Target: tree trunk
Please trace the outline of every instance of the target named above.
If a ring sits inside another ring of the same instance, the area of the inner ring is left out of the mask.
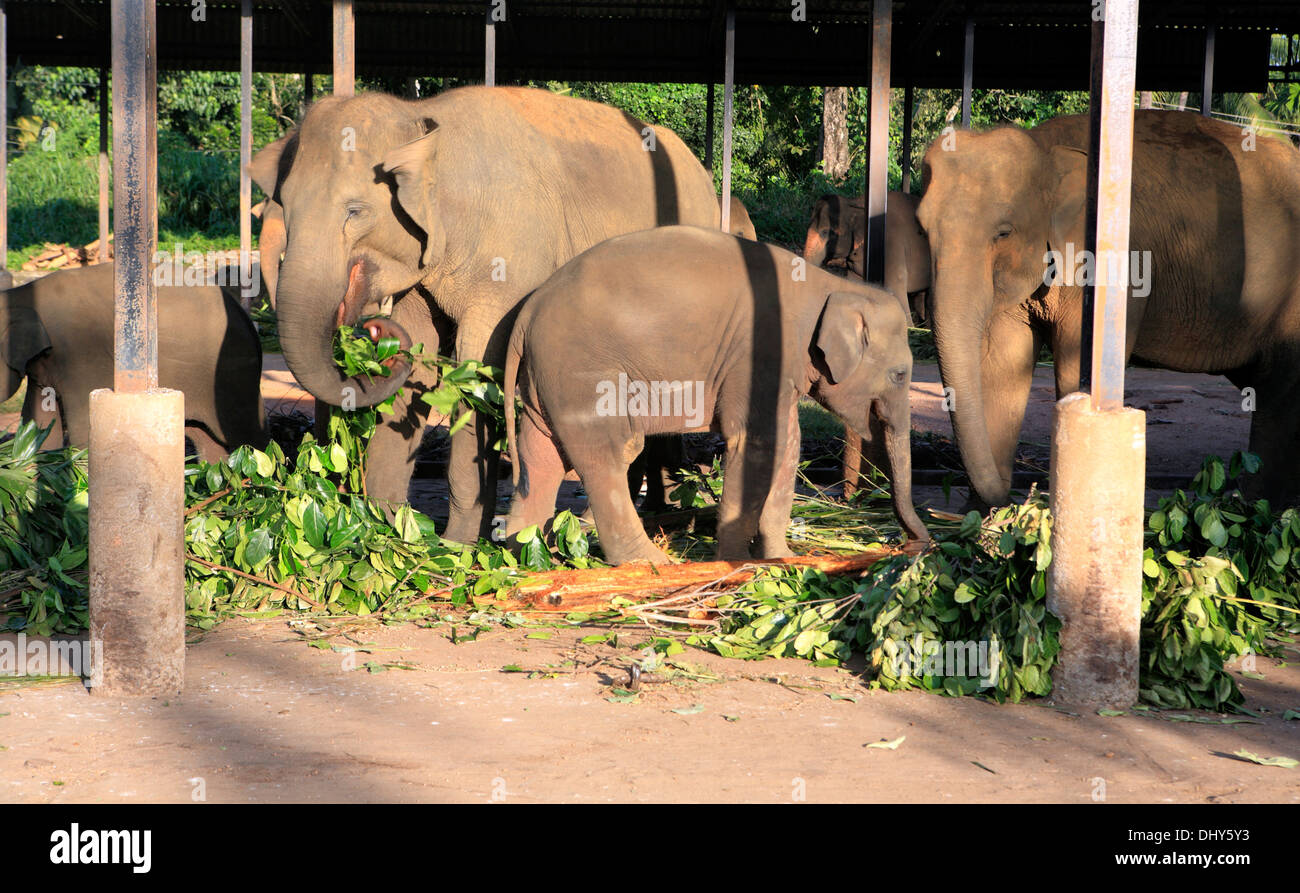
[[[848,135],[847,124],[848,91],[846,87],[828,87],[823,90],[822,146],[822,160],[824,173],[833,182],[840,183],[847,177],[849,166]]]

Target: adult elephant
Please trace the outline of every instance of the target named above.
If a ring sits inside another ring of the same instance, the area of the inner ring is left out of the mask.
[[[1295,263],[1300,242],[1300,154],[1286,142],[1243,134],[1241,127],[1182,112],[1137,111],[1135,122],[1130,248],[1137,254],[1128,306],[1126,354],[1156,366],[1181,371],[1225,374],[1238,388],[1253,388],[1256,402],[1249,447],[1263,459],[1262,473],[1251,482],[1251,491],[1289,502],[1298,496],[1294,455],[1300,418],[1294,409],[1300,393],[1300,272]],[[1039,348],[1046,339],[1054,350],[1057,398],[1079,389],[1082,280],[1068,265],[1083,253],[1087,118],[1072,116],[1052,120],[1035,129],[1002,128],[980,134],[960,133],[954,146],[932,145],[924,158],[925,195],[918,212],[933,254],[932,320],[943,382],[954,391],[954,432],[975,493],[988,505],[1008,500],[1014,458]]]
[[[898,297],[905,314],[923,321],[926,317],[924,294],[931,285],[931,263],[928,242],[916,219],[919,199],[909,193],[891,190],[887,196],[885,277],[884,286]],[[814,205],[802,255],[808,263],[840,273],[855,281],[864,281],[865,207],[861,196],[851,197],[829,194],[821,197]]]
[[[454,358],[502,365],[515,311],[522,299],[568,259],[608,237],[678,222],[718,226],[719,210],[709,174],[676,135],[603,105],[528,88],[464,87],[418,102],[377,94],[318,100],[290,136],[260,151],[251,172],[262,189],[276,189],[288,235],[276,290],[280,340],[289,369],[314,396],[334,405],[373,406],[396,393],[409,376],[415,392],[432,384],[398,360],[386,379],[346,378],[332,362],[332,336],[338,325],[355,322],[365,304],[397,295],[391,316],[367,324],[372,338],[397,337],[402,344],[438,344],[437,317],[455,322]],[[487,419],[475,418],[453,437],[449,462],[450,512],[446,538],[466,543],[489,533],[495,508],[498,455],[491,447],[496,435]],[[367,451],[367,491],[388,504],[403,503],[428,407],[412,395],[398,398],[395,413],[381,424]],[[286,175],[276,177],[286,151],[293,155]]]

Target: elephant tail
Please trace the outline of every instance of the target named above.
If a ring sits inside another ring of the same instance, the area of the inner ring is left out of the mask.
[[[507,351],[503,392],[504,414],[509,455],[511,460],[513,486],[518,487],[520,473],[520,460],[517,448],[515,397],[519,368],[523,360],[524,348],[524,327],[522,315],[514,327]]]

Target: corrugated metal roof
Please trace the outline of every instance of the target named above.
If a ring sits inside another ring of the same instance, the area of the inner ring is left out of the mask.
[[[545,79],[668,81],[722,80],[721,39],[724,1],[704,0],[506,0],[507,21],[497,29],[498,81]],[[918,87],[959,85],[963,29],[967,14],[976,22],[975,86],[980,87],[1086,88],[1091,4],[1087,2],[961,2],[957,0],[894,0],[894,83],[911,79]],[[1267,75],[1269,33],[1300,33],[1300,1],[1214,2],[1191,0],[1142,0],[1138,82],[1141,89],[1199,89],[1204,22],[1218,23],[1216,89],[1228,91],[1262,91]],[[736,72],[739,83],[862,85],[866,82],[871,0],[806,0],[807,22],[793,22],[789,0],[736,0]],[[357,72],[366,75],[481,77],[487,2],[421,2],[417,0],[356,0]],[[98,65],[108,59],[108,0],[7,0],[9,63]],[[254,4],[254,66],[261,71],[329,71],[331,3],[326,0],[257,0]],[[193,0],[158,0],[158,43],[161,68],[237,69],[239,0],[206,0],[203,21],[195,21]]]

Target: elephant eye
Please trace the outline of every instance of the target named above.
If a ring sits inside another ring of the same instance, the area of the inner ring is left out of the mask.
[[[1008,223],[999,224],[994,236],[994,241],[998,241],[1009,237],[1013,231],[1013,227]]]

